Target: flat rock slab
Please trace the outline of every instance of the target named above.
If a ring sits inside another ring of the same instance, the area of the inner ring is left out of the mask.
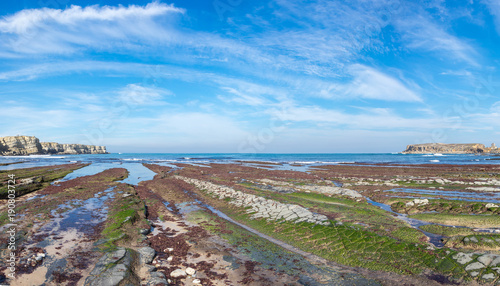
[[[453,256],[453,257],[458,263],[463,265],[468,263],[473,260],[472,256],[474,255],[471,253],[464,253],[460,252]]]
[[[119,248],[113,252],[107,253],[101,257],[95,267],[85,281],[84,285],[93,286],[113,286],[117,285],[126,278],[130,274],[131,270],[132,258],[130,250],[123,248]]]

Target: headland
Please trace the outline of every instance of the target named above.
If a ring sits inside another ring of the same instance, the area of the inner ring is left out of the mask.
[[[489,147],[487,147],[483,144],[476,143],[464,144],[456,144],[434,143],[426,143],[422,144],[416,144],[408,145],[405,151],[401,153],[408,154],[425,154],[430,153],[453,154],[470,154],[493,153],[500,153],[500,148],[497,148],[494,143]]]
[[[3,156],[30,155],[44,155],[48,154],[52,155],[59,154],[107,154],[106,147],[104,146],[87,145],[79,144],[63,144],[52,142],[40,142],[40,140],[34,136],[23,136],[19,135],[17,136],[12,136],[0,137],[0,155]]]

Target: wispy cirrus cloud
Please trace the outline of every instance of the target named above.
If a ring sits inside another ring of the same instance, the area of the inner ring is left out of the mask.
[[[348,67],[348,73],[353,76],[353,79],[349,82],[345,84],[331,84],[328,88],[321,91],[322,96],[334,98],[359,98],[380,100],[387,101],[416,102],[421,102],[423,101],[420,95],[408,87],[399,80],[375,69],[370,67],[358,64]]]
[[[498,34],[500,35],[500,1],[496,0],[482,0],[482,1],[488,8],[490,13],[494,18],[496,25],[496,29]]]
[[[446,124],[438,118],[406,118],[396,114],[390,109],[367,108],[361,113],[349,113],[333,109],[327,109],[317,106],[302,106],[292,105],[281,110],[277,109],[270,109],[268,112],[281,119],[287,121],[295,122],[326,123],[336,127],[363,129],[372,130],[377,129],[381,130],[404,129],[432,130],[439,126],[446,127]]]
[[[161,100],[167,95],[172,95],[171,91],[156,87],[146,87],[139,84],[129,84],[123,88],[118,91],[119,97],[118,99],[127,104],[134,106],[142,105],[155,106],[167,104]]]
[[[446,31],[445,27],[438,25],[423,12],[419,14],[413,13],[408,16],[398,18],[395,22],[395,26],[401,35],[403,40],[408,48],[413,50],[430,52],[435,53],[442,57],[466,63],[476,67],[480,65],[477,60],[479,54],[473,46],[464,40]]]
[[[164,32],[168,31],[152,20],[156,17],[168,14],[182,14],[186,10],[158,2],[153,2],[144,6],[131,5],[126,7],[122,6],[115,7],[94,5],[83,8],[75,5],[63,10],[46,8],[23,10],[15,14],[4,17],[0,21],[0,34],[1,46],[12,54],[64,54],[77,52],[83,47],[90,47],[103,49],[134,44],[134,40],[152,38],[160,30]]]

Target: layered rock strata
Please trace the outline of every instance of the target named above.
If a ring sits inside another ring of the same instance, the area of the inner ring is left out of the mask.
[[[222,200],[227,198],[231,199],[229,203],[241,207],[250,207],[247,211],[251,216],[252,219],[264,218],[270,220],[283,220],[296,223],[303,222],[307,222],[324,225],[329,225],[330,223],[328,219],[325,215],[315,214],[307,209],[297,205],[291,204],[286,204],[254,195],[235,190],[225,186],[218,185],[208,182],[195,179],[178,176],[176,178],[183,180],[193,185],[202,190],[207,190],[207,192]]]
[[[0,137],[0,155],[4,156],[23,155],[53,154],[106,154],[107,152],[105,146],[100,146],[77,144],[61,144],[53,142],[40,142],[39,139],[33,136],[9,136],[5,137]]]
[[[276,181],[268,179],[260,179],[257,184],[263,189],[285,193],[290,192],[294,192],[297,190],[302,190],[307,192],[311,191],[328,195],[340,195],[347,196],[353,199],[360,199],[364,197],[356,191],[339,187],[333,186],[309,185],[302,185],[298,186],[291,183],[285,182]]]

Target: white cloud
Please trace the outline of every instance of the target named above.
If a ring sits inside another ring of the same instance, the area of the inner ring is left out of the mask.
[[[356,64],[350,66],[347,70],[354,78],[352,81],[346,84],[332,84],[327,89],[323,89],[319,94],[325,97],[343,97],[373,99],[389,101],[416,102],[422,102],[420,95],[406,87],[401,81],[397,79],[372,68],[362,65]]]
[[[489,9],[491,15],[494,16],[495,20],[497,33],[500,34],[500,1],[498,0],[483,0],[482,2],[486,4]]]
[[[493,103],[490,109],[492,112],[496,113],[500,113],[500,101],[496,101],[498,102]]]
[[[223,101],[227,103],[236,103],[245,105],[256,106],[260,106],[265,104],[267,101],[263,98],[259,96],[249,95],[233,88],[229,87],[222,87],[222,89],[226,91],[233,96],[227,96],[219,95],[218,98]]]
[[[479,55],[475,49],[468,43],[449,33],[442,27],[429,20],[425,15],[419,14],[413,14],[409,16],[405,15],[400,17],[395,21],[395,27],[400,33],[408,48],[415,50],[419,50],[438,53],[437,54],[441,57],[452,59],[467,63],[474,66],[479,66],[476,59]]]
[[[79,122],[84,121],[80,113],[75,113],[70,110],[64,109],[52,109],[21,106],[4,106],[4,110],[2,111],[2,115],[4,118],[8,118],[8,122],[12,124],[6,124],[7,133],[10,135],[21,134],[34,135],[43,130],[56,130],[70,127]]]
[[[122,145],[135,146],[132,150],[137,150],[137,146],[144,148],[144,152],[183,152],[236,152],[237,145],[243,140],[247,133],[240,128],[238,123],[232,118],[215,114],[198,112],[178,112],[170,110],[165,110],[163,114],[155,117],[132,117],[122,118],[114,122],[114,132],[106,135],[102,142],[107,145],[114,145],[118,146]]]
[[[282,110],[274,109],[268,110],[268,113],[284,121],[299,122],[307,122],[315,124],[322,123],[328,123],[337,126],[341,126],[351,128],[364,129],[368,130],[372,129],[387,130],[402,128],[403,129],[422,130],[426,130],[438,128],[446,128],[452,125],[448,124],[437,118],[405,118],[394,114],[391,110],[378,108],[370,109],[366,108],[362,114],[357,114],[347,113],[336,110],[326,109],[316,106],[289,106]]]
[[[136,84],[129,84],[118,92],[119,96],[119,100],[132,106],[143,105],[156,106],[166,104],[161,101],[165,95],[169,95],[173,94],[169,91],[164,89],[153,87],[146,87]]]
[[[11,16],[7,16],[0,20],[0,47],[11,54],[65,54],[78,52],[85,47],[92,47],[96,49],[130,48],[134,46],[139,39],[151,39],[155,36],[168,33],[168,29],[155,22],[152,18],[170,13],[184,13],[183,9],[157,2],[153,2],[145,6],[131,5],[127,7],[91,6],[83,8],[79,6],[72,6],[64,10],[44,8],[38,9],[25,9]]]
[[[11,16],[4,17],[0,22],[0,32],[6,33],[23,34],[33,29],[37,30],[46,27],[46,25],[54,23],[66,26],[78,25],[85,21],[98,21],[105,22],[121,20],[126,20],[131,18],[150,17],[161,15],[169,12],[184,13],[183,9],[176,8],[172,5],[168,5],[157,2],[153,2],[144,7],[133,5],[126,7],[122,6],[114,7],[106,6],[100,7],[96,5],[83,8],[79,6],[72,5],[71,7],[64,10],[46,8],[36,9],[25,9]]]

